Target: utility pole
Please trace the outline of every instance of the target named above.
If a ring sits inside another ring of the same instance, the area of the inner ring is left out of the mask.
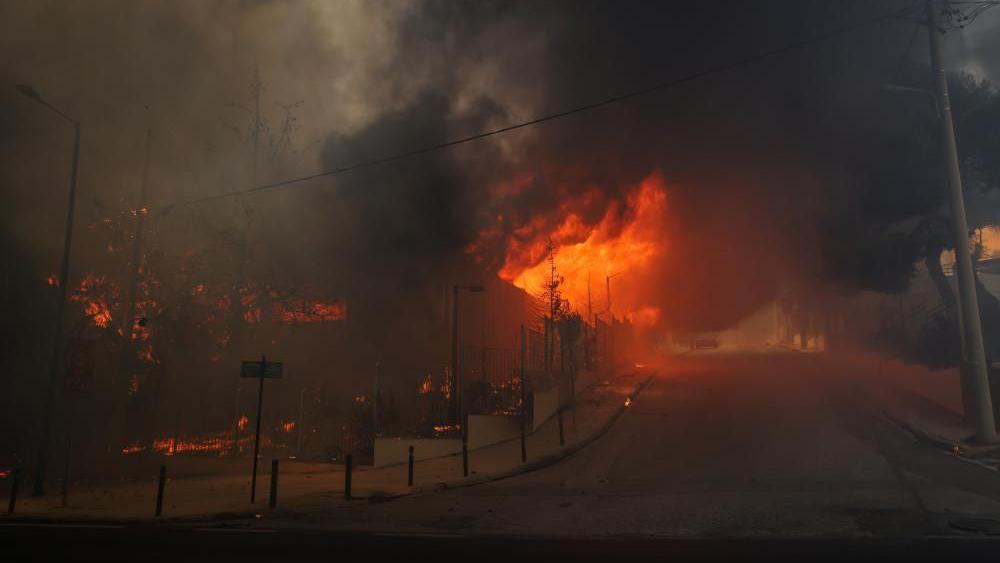
[[[53,342],[49,368],[49,379],[42,416],[42,428],[38,446],[36,471],[32,495],[37,497],[43,495],[49,445],[51,438],[52,417],[59,371],[61,362],[63,321],[68,288],[69,262],[72,245],[80,143],[80,123],[44,100],[37,91],[27,85],[17,85],[19,92],[55,113],[72,124],[74,132],[74,144],[67,210],[67,215],[59,281],[59,297],[57,301],[53,330]]]
[[[997,437],[990,393],[989,380],[975,282],[975,276],[969,246],[968,231],[960,169],[946,74],[941,55],[938,19],[938,1],[928,0],[926,4],[930,54],[934,86],[941,113],[940,118],[943,152],[948,168],[948,182],[956,258],[955,271],[958,283],[963,341],[961,376],[972,393],[976,417],[976,441],[983,443],[996,443]]]

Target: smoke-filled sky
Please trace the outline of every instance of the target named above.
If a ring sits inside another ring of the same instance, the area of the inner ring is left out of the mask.
[[[923,206],[910,202],[907,180],[893,179],[882,197],[877,178],[893,177],[918,155],[885,131],[885,108],[912,106],[908,114],[887,118],[905,137],[926,134],[919,99],[887,98],[882,85],[903,79],[926,60],[926,32],[903,18],[865,24],[838,37],[638,98],[434,153],[247,196],[173,208],[161,215],[163,205],[328,170],[520,122],[712,68],[897,10],[911,1],[606,2],[297,1],[7,0],[0,3],[0,141],[4,238],[33,258],[42,277],[57,270],[72,138],[69,127],[9,86],[28,83],[82,125],[82,142],[74,272],[125,266],[105,219],[137,206],[149,132],[147,202],[152,209],[150,247],[168,256],[191,256],[212,248],[208,268],[234,269],[231,249],[246,235],[251,266],[288,285],[309,285],[333,295],[393,300],[447,282],[470,261],[513,278],[543,258],[546,240],[568,247],[590,240],[594,253],[626,233],[642,244],[615,248],[606,266],[563,271],[578,307],[582,277],[591,274],[597,294],[605,275],[615,274],[615,312],[656,311],[654,320],[682,328],[718,328],[733,322],[798,280],[821,280],[843,290],[893,286],[873,270],[896,268],[886,278],[904,273],[913,251],[889,266],[861,255],[891,227],[939,205],[936,187],[914,188]],[[1000,82],[1000,8],[946,37],[948,64],[984,79]],[[253,163],[250,135],[258,74],[265,127]],[[663,195],[654,217],[638,208],[644,185]],[[654,248],[637,264],[635,248]]]

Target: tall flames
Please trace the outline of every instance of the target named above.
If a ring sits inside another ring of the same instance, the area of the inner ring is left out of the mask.
[[[596,189],[586,192],[583,198],[562,203],[553,215],[535,217],[509,234],[505,242],[506,256],[498,276],[531,293],[538,295],[550,281],[550,266],[547,260],[550,240],[559,276],[563,279],[559,289],[574,310],[586,313],[589,298],[594,311],[604,311],[606,301],[605,289],[606,277],[613,277],[612,284],[619,284],[630,291],[613,292],[612,311],[615,315],[629,317],[637,324],[649,326],[659,323],[661,312],[658,307],[643,300],[640,292],[643,280],[647,278],[668,249],[668,242],[664,226],[667,207],[667,190],[662,174],[652,173],[621,200],[613,201],[596,222],[585,220],[583,211],[589,207],[589,199],[600,197]]]

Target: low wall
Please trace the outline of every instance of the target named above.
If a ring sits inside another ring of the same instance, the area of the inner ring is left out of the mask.
[[[520,436],[520,417],[512,416],[484,415],[468,415],[469,432],[468,436],[470,449],[475,449]]]
[[[559,393],[558,389],[554,389],[547,391],[534,393],[533,402],[533,417],[532,419],[533,429],[537,429],[550,418],[557,413],[559,406]]]
[[[430,439],[426,438],[377,438],[375,442],[374,455],[374,463],[375,467],[408,462],[408,447],[413,445],[415,460],[420,460],[444,456],[461,452],[461,440],[453,438]]]

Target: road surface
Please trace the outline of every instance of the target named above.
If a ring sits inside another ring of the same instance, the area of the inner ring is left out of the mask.
[[[867,398],[863,374],[847,374],[818,354],[775,353],[738,355],[710,354],[684,358],[664,368],[611,430],[594,444],[554,467],[494,483],[356,507],[297,515],[293,525],[329,528],[424,533],[490,533],[575,536],[735,537],[916,536],[961,533],[956,526],[968,528],[972,518],[992,518],[1000,515],[1000,475],[956,459],[913,439],[889,422]],[[990,529],[989,520],[972,525]]]

